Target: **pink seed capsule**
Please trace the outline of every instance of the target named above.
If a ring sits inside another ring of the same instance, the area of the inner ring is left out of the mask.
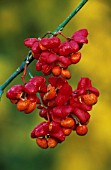
[[[24,40],[25,47],[26,46],[30,48],[31,48],[34,43],[38,41],[36,38],[28,38]]]
[[[25,92],[30,95],[32,94],[36,94],[37,90],[38,92],[38,88],[36,88],[36,86],[30,82],[28,82],[25,86]]]
[[[12,86],[8,91],[7,90],[6,97],[13,100],[18,99],[20,99],[24,91],[24,87],[25,86],[19,84]]]

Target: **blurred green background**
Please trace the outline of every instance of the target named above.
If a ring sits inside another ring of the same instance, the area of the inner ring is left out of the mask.
[[[110,79],[111,73],[111,65],[110,67],[111,59],[110,41],[111,35],[111,13],[110,9],[111,1],[98,0],[89,0],[88,2],[74,18],[69,23],[65,28],[63,33],[69,36],[75,31],[82,28],[87,28],[89,32],[89,36],[88,37],[89,41],[88,45],[84,45],[83,49],[81,50],[82,54],[82,58],[79,64],[70,67],[72,74],[72,79],[69,83],[75,88],[80,77],[88,77],[92,79],[92,84],[100,90],[100,97],[98,103],[91,112],[91,122],[88,124],[89,130],[88,134],[84,137],[80,137],[73,133],[60,145],[54,149],[43,150],[37,147],[35,142],[36,141],[30,138],[30,131],[42,120],[38,115],[36,110],[31,115],[26,115],[17,111],[16,106],[11,104],[9,100],[5,96],[7,90],[13,85],[18,83],[22,83],[20,75],[5,89],[0,105],[0,169],[3,170],[39,170],[71,170],[75,169],[82,170],[111,170],[111,99],[110,95],[111,93],[111,83]],[[39,37],[48,31],[53,31],[68,15],[77,5],[81,1],[77,0],[52,0],[43,0],[39,1],[35,0],[0,0],[0,85],[14,72],[24,59],[28,52],[28,49],[24,46],[23,41],[28,37]],[[35,71],[35,60],[30,66],[33,73],[37,75]]]

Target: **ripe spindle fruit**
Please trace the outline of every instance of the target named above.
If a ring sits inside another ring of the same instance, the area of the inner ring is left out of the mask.
[[[24,85],[19,84],[14,86],[8,91],[6,95],[10,100],[13,104],[17,104],[17,110],[22,111],[27,114],[32,112],[36,107],[40,110],[39,115],[46,120],[41,123],[35,127],[31,133],[31,138],[36,138],[36,142],[38,146],[45,149],[48,148],[53,148],[57,146],[57,144],[62,142],[66,139],[64,138],[72,133],[71,132],[75,130],[77,134],[81,136],[85,135],[89,131],[86,125],[89,121],[91,115],[87,112],[92,109],[92,105],[96,103],[99,95],[99,91],[91,85],[91,80],[87,78],[81,78],[76,89],[73,91],[72,87],[69,84],[67,80],[71,78],[71,74],[68,68],[71,64],[75,64],[79,62],[81,58],[81,53],[77,51],[79,51],[82,47],[84,43],[88,43],[87,36],[89,32],[85,29],[81,29],[73,34],[71,38],[68,38],[59,31],[55,33],[51,33],[51,37],[45,38],[44,35],[42,39],[30,38],[25,40],[24,44],[31,49],[32,56],[37,60],[36,66],[36,70],[42,72],[46,76],[52,74],[54,75],[49,77],[47,82],[43,76],[36,76],[30,79],[28,83],[25,83],[23,80]],[[25,77],[28,58],[25,60],[26,64],[24,68],[24,73],[21,80]],[[63,43],[56,35],[60,34],[66,39]],[[30,60],[30,54],[29,57]]]
[[[42,50],[53,49],[51,48],[58,47],[60,44],[60,39],[58,37],[52,36],[54,37],[46,38],[42,38],[39,42],[39,46],[41,49]]]
[[[7,91],[6,96],[6,97],[12,100],[16,100],[20,99],[23,94],[24,90],[24,86],[20,84],[18,84],[13,86]]]

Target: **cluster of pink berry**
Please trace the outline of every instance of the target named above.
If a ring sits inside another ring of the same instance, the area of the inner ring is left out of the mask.
[[[75,90],[72,89],[67,80],[71,78],[71,74],[67,69],[69,65],[79,62],[81,55],[79,51],[83,44],[88,42],[87,37],[88,33],[86,29],[82,29],[74,33],[71,38],[68,38],[65,42],[61,42],[57,35],[52,37],[39,39],[33,38],[29,38],[24,41],[25,45],[31,48],[34,58],[37,59],[36,70],[41,71],[46,75],[50,75],[47,80],[42,76],[36,76],[30,79],[26,84],[22,85],[20,84],[12,86],[8,91],[6,95],[12,103],[16,104],[19,111],[22,111],[27,114],[32,112],[36,107],[39,111],[39,115],[45,119],[45,120],[34,128],[31,133],[31,138],[36,138],[36,142],[40,147],[45,149],[48,148],[53,148],[59,143],[63,142],[68,135],[73,131],[76,131],[77,134],[82,136],[86,134],[88,130],[87,125],[89,121],[90,117],[88,111],[92,110],[92,106],[97,103],[99,92],[96,88],[93,87],[90,78],[81,78]]]
[[[41,71],[45,74],[43,75],[50,75],[51,73],[55,76],[59,76],[60,75],[64,78],[69,79],[71,78],[71,74],[67,69],[69,65],[78,63],[80,61],[81,57],[81,53],[79,52],[78,52],[83,45],[84,43],[88,43],[87,37],[88,33],[86,29],[81,29],[73,34],[71,38],[66,38],[66,41],[62,42],[61,41],[57,36],[53,36],[49,38],[35,39],[37,38],[29,38],[24,41],[24,43],[27,47],[31,48],[34,58],[37,59],[36,68],[37,71]],[[62,35],[64,36],[63,33]]]

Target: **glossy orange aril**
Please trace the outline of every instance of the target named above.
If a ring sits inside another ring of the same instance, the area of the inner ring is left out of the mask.
[[[96,95],[93,93],[89,93],[91,94],[87,94],[82,96],[82,100],[83,100],[85,104],[89,105],[93,105],[97,103],[97,99],[98,99]]]
[[[49,137],[48,140],[48,147],[52,148],[56,147],[57,143],[58,144],[57,140],[51,137]]]
[[[29,104],[27,109],[23,111],[27,114],[30,113],[36,108],[36,102],[30,102],[30,104]]]
[[[74,64],[78,63],[80,61],[81,57],[81,53],[79,52],[75,53],[70,56],[71,63]]]
[[[67,117],[67,118],[61,121],[61,126],[62,126],[66,128],[73,128],[71,127],[75,126],[75,122],[73,118],[69,117]]]
[[[36,138],[36,142],[38,146],[44,149],[46,149],[48,147],[48,143],[46,139],[44,138]]]
[[[61,71],[61,75],[63,78],[70,79],[71,77],[71,75],[70,71],[66,70],[67,69],[62,69]]]
[[[62,128],[65,135],[66,136],[70,135],[72,131],[72,129],[68,128]]]
[[[23,99],[19,100],[17,104],[17,108],[19,111],[23,111],[27,109],[30,103],[30,100],[26,99]]]
[[[76,133],[81,136],[83,136],[87,134],[88,130],[87,126],[85,125],[78,125],[76,129]]]
[[[49,86],[47,90],[48,92],[44,95],[43,100],[48,100],[46,99],[50,100],[53,99],[56,95],[56,91],[55,87],[51,86],[50,87]]]
[[[54,76],[59,76],[61,73],[61,68],[59,66],[55,66],[52,68],[52,72]]]

